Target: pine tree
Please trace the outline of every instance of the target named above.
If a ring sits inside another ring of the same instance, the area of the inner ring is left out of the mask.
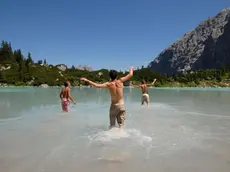
[[[44,63],[42,64],[47,65],[47,63],[46,59],[44,59]]]
[[[31,56],[31,55],[30,51],[28,54],[28,59],[27,57],[26,64],[29,65],[30,65],[34,63]]]
[[[23,81],[24,79],[24,75],[26,70],[25,61],[25,60],[22,54],[20,49],[19,49],[15,51],[14,52],[14,56],[16,60],[16,61],[18,64],[18,75],[19,81]]]
[[[0,71],[0,83],[3,82],[4,82],[4,76],[2,71]]]
[[[10,64],[14,62],[13,53],[11,46],[11,44],[4,41],[2,41],[0,49],[0,59],[1,63],[6,64]]]
[[[40,66],[42,64],[42,60],[38,60],[37,64],[38,63]]]
[[[33,64],[33,60],[32,59],[30,51],[28,54],[28,58],[26,60],[25,65],[27,70],[26,70],[29,76],[30,70],[31,66],[30,68],[31,64]]]
[[[24,59],[20,49],[14,51],[14,56],[17,63],[20,64],[22,60],[23,62]]]

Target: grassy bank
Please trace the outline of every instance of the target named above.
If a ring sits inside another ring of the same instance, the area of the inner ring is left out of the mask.
[[[42,60],[34,61],[31,54],[28,53],[27,57],[23,55],[20,49],[13,50],[10,43],[3,41],[0,47],[0,81],[1,85],[18,86],[39,86],[43,84],[46,84],[50,86],[62,86],[65,80],[69,80],[73,86],[86,85],[86,83],[80,82],[80,77],[85,77],[98,83],[102,83],[109,80],[109,69],[103,69],[91,71],[87,70],[88,69],[81,70],[73,66],[70,68],[63,64],[54,65],[47,62],[46,59]],[[159,72],[160,71],[155,71],[149,68],[145,68],[143,66],[140,68],[136,68],[133,76],[131,80],[133,84],[139,84],[143,79],[148,83],[152,82],[155,77],[157,80],[155,87],[230,87],[230,66],[224,66],[220,69],[208,69],[192,71],[188,71],[185,73],[177,73],[172,76],[168,76]],[[118,77],[126,75],[129,71],[118,71]],[[128,86],[129,82],[125,83],[125,85]]]

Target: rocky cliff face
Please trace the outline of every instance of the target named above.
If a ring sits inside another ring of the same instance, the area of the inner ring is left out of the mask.
[[[191,70],[203,69],[214,68],[218,68],[226,66],[230,66],[230,8],[228,8],[223,10],[214,17],[208,19],[204,21],[197,27],[193,30],[187,33],[179,40],[174,43],[158,55],[153,62],[152,62],[147,66],[153,69],[169,75],[180,72],[185,72]]]
[[[74,66],[74,68],[80,70],[93,71],[93,68],[89,66],[83,65],[84,66],[80,65],[78,66]]]
[[[67,66],[63,64],[60,64],[56,65],[57,68],[62,71],[66,71],[67,70]]]

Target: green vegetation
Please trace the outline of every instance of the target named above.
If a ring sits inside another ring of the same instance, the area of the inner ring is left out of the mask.
[[[30,85],[35,86],[39,86],[42,84],[47,84],[51,86],[58,86],[63,85],[65,80],[69,80],[73,86],[83,85],[87,84],[79,81],[81,77],[86,77],[97,82],[101,83],[105,82],[109,80],[109,70],[103,69],[95,71],[79,70],[73,67],[67,69],[63,71],[58,68],[58,66],[49,65],[46,60],[46,59],[35,62],[33,61],[31,53],[28,53],[27,57],[23,56],[20,49],[13,51],[10,43],[2,41],[0,49],[0,84],[5,84],[10,85],[21,86]],[[136,84],[140,83],[143,79],[150,83],[154,78],[158,79],[155,85],[157,87],[222,87],[230,87],[230,68],[214,69],[205,70],[191,71],[186,74],[177,74],[169,77],[165,75],[161,75],[158,71],[154,71],[143,67],[134,71],[134,75],[131,79],[132,83]],[[119,77],[124,75],[128,73],[128,71],[124,72],[119,71]],[[126,83],[127,86],[130,83]]]

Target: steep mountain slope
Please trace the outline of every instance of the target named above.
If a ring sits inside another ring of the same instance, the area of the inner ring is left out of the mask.
[[[185,72],[190,70],[205,69],[214,68],[218,68],[226,66],[230,66],[230,8],[228,8],[223,10],[214,17],[208,19],[199,24],[200,25],[191,31],[186,33],[183,37],[174,43],[158,55],[148,66],[148,67],[166,74],[171,75],[175,73],[181,72]]]

